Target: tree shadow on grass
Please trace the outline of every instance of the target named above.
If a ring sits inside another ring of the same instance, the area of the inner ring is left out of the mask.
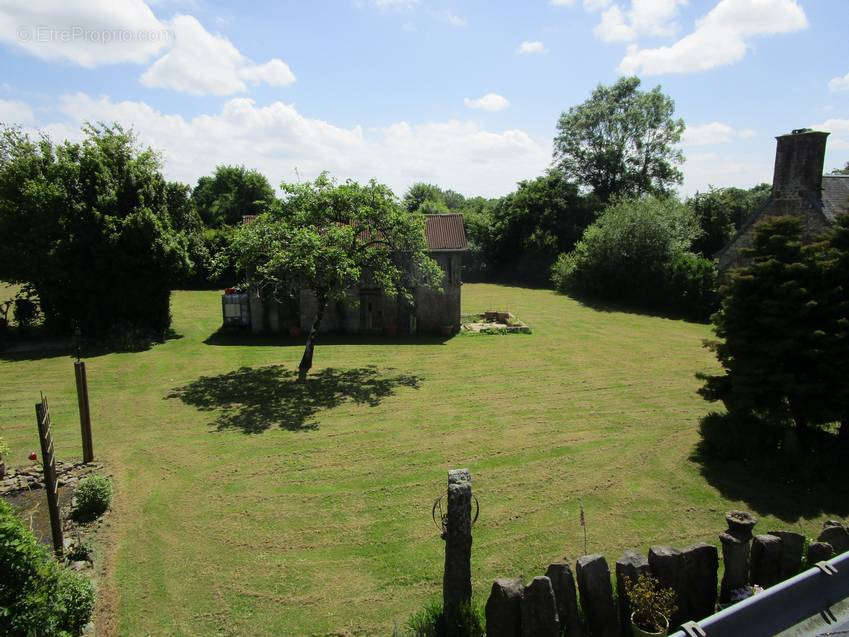
[[[374,365],[345,370],[327,368],[310,375],[305,383],[297,382],[297,370],[290,370],[278,364],[256,368],[245,367],[217,376],[201,377],[185,386],[173,389],[165,398],[170,399],[176,398],[203,411],[221,411],[214,424],[218,430],[239,429],[248,434],[261,433],[274,426],[293,431],[318,429],[315,417],[320,411],[334,408],[347,401],[376,407],[383,399],[393,395],[398,387],[420,388],[421,378],[414,375],[382,375]]]
[[[681,320],[704,324],[710,324],[710,319],[679,311],[667,310],[660,308],[652,309],[625,302],[604,300],[585,295],[570,292],[567,296],[578,302],[582,306],[595,311],[605,313],[614,313],[629,314],[654,318],[658,318],[676,321]]]
[[[700,472],[709,484],[720,492],[725,499],[744,502],[747,508],[759,515],[772,515],[788,523],[795,523],[802,519],[813,519],[825,514],[834,517],[846,517],[849,513],[849,490],[846,467],[836,466],[829,462],[818,463],[815,453],[802,461],[802,468],[790,471],[780,465],[779,458],[759,458],[748,460],[719,458],[701,441],[695,449],[690,459],[700,465]]]
[[[444,345],[451,337],[432,334],[407,335],[365,334],[351,334],[332,332],[320,334],[318,344],[323,345],[362,345],[385,346],[412,345]],[[306,335],[294,337],[284,333],[268,333],[256,334],[250,331],[227,328],[220,328],[215,332],[211,334],[203,341],[205,345],[218,346],[290,346],[304,348]]]
[[[5,340],[0,335],[0,360],[9,362],[30,361],[62,357],[75,357],[77,353],[76,341],[71,336],[51,336],[45,329],[25,336]],[[80,345],[79,354],[81,359],[87,360],[115,353],[143,352],[170,341],[180,339],[184,336],[170,329],[160,337],[142,337],[123,343],[105,340],[85,340]]]

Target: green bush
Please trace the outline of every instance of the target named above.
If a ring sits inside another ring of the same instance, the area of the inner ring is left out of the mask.
[[[6,502],[0,499],[0,603],[0,634],[13,636],[46,635],[79,635],[83,626],[90,620],[94,604],[94,591],[90,582],[83,576],[65,569],[54,560],[47,550],[24,525]]]
[[[443,637],[449,633],[444,615],[441,601],[432,601],[423,609],[409,618],[407,624],[407,634],[413,637]],[[457,620],[457,624],[450,633],[459,637],[485,637],[485,621],[480,610],[472,604],[461,606]]]
[[[68,334],[78,325],[86,338],[103,336],[113,324],[124,321],[159,334],[170,326],[169,306],[171,289],[189,266],[184,235],[173,228],[167,204],[167,185],[161,173],[161,158],[150,149],[141,148],[132,132],[125,131],[118,125],[84,125],[82,142],[52,143],[46,136],[34,141],[19,129],[0,127],[0,254],[0,280],[28,285],[37,297],[47,328]],[[16,315],[21,322],[20,309],[16,307]]]
[[[37,321],[39,314],[38,306],[31,298],[19,297],[14,300],[14,316],[19,329],[26,331],[32,327]]]
[[[73,513],[76,520],[91,520],[103,514],[108,508],[111,502],[112,494],[112,484],[108,477],[98,474],[94,474],[80,480],[75,491],[76,504]]]
[[[58,600],[64,610],[63,628],[74,635],[80,634],[90,619],[94,609],[95,595],[92,583],[87,577],[63,568],[60,572]]]
[[[638,199],[623,200],[607,208],[597,221],[588,227],[572,252],[559,255],[551,269],[551,280],[557,290],[580,296],[700,319],[707,319],[715,307],[715,270],[711,262],[690,252],[692,241],[701,232],[692,212],[673,198],[643,197]]]
[[[666,266],[665,285],[666,297],[669,301],[672,310],[686,317],[698,320],[706,320],[718,308],[719,298],[716,288],[717,282],[717,273],[713,262],[692,253],[683,253],[674,256]]]

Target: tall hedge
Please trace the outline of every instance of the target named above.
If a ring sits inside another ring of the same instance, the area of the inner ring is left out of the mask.
[[[4,128],[0,137],[0,271],[0,280],[29,285],[37,294],[47,323],[58,331],[67,331],[78,324],[86,336],[105,334],[119,325],[154,333],[162,333],[170,326],[169,303],[171,286],[182,277],[190,265],[185,245],[185,234],[174,229],[168,204],[173,198],[162,175],[159,157],[151,150],[139,148],[132,133],[116,125],[85,126],[83,142],[55,144],[46,137],[34,141],[17,129]]]

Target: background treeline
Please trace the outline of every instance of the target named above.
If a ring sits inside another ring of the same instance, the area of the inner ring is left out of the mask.
[[[716,306],[713,256],[766,200],[770,187],[711,189],[680,202],[673,188],[682,182],[680,140],[685,124],[674,116],[674,103],[658,87],[644,92],[637,77],[598,86],[586,101],[565,111],[558,120],[551,167],[540,177],[519,182],[515,190],[500,198],[469,197],[436,184],[414,183],[395,204],[409,213],[463,213],[470,246],[463,279],[551,286],[576,296],[705,320]],[[234,285],[239,278],[222,257],[243,217],[279,209],[284,203],[265,175],[242,166],[221,165],[193,186],[165,180],[159,154],[138,144],[132,132],[116,124],[84,127],[84,141],[55,143],[45,136],[35,140],[15,128],[2,128],[0,146],[0,280],[23,286],[16,300],[0,304],[0,331],[14,318],[23,329],[41,321],[53,331],[67,333],[78,327],[87,335],[140,338],[165,335],[170,327],[169,300],[173,288],[219,288]]]

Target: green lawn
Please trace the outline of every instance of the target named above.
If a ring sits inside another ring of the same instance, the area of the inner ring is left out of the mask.
[[[587,513],[589,552],[603,552],[612,563],[625,548],[712,541],[723,528],[723,511],[747,507],[765,518],[758,530],[780,525],[815,534],[825,516],[846,513],[845,505],[821,493],[766,486],[743,468],[704,467],[691,457],[698,439],[696,422],[709,408],[696,393],[695,372],[715,370],[716,363],[701,342],[711,334],[707,326],[633,314],[593,310],[550,291],[468,283],[463,289],[464,313],[506,307],[534,328],[533,335],[477,336],[388,344],[380,341],[319,343],[312,379],[306,388],[291,381],[303,348],[300,343],[207,341],[220,324],[220,301],[217,292],[175,292],[173,299],[174,328],[181,337],[142,353],[109,354],[88,359],[95,451],[115,475],[114,569],[105,581],[121,634],[385,634],[440,591],[443,544],[429,516],[434,498],[444,491],[448,468],[469,467],[482,512],[474,530],[473,567],[475,593],[484,599],[495,576],[539,575],[551,560],[583,554],[583,535],[577,520],[579,498]],[[72,363],[68,357],[6,358],[0,360],[0,428],[12,447],[11,465],[20,464],[37,444],[33,405],[42,390],[50,400],[60,458],[81,456]]]

